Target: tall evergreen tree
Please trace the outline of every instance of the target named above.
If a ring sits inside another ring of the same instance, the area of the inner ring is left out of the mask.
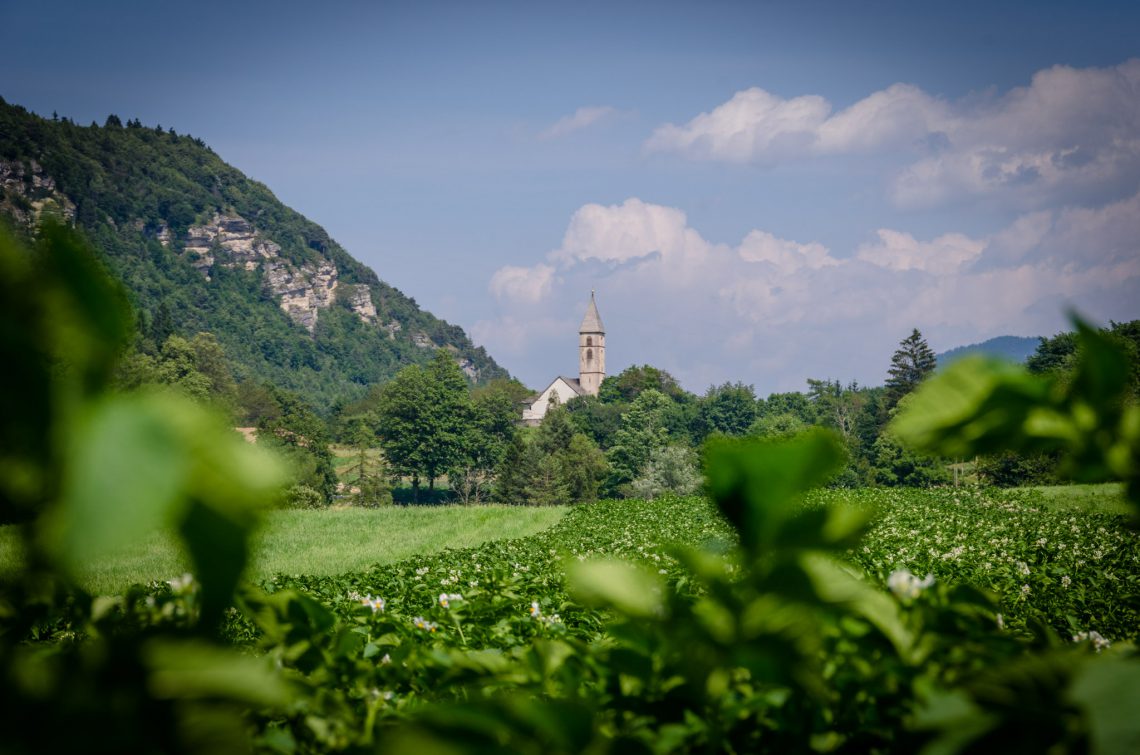
[[[933,372],[937,365],[936,357],[918,329],[914,329],[911,335],[902,341],[893,356],[886,385],[886,409],[893,408],[901,398],[914,390],[923,379]]]

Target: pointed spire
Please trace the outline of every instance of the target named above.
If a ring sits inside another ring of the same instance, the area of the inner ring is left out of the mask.
[[[590,302],[580,328],[580,333],[595,333],[604,334],[604,328],[597,309],[594,296],[594,292],[592,289]]]

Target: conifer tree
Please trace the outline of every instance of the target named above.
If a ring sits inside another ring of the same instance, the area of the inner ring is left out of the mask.
[[[915,389],[937,366],[937,359],[918,329],[914,329],[911,335],[902,341],[892,358],[891,366],[888,371],[889,376],[886,382],[886,409],[893,408],[901,398]]]

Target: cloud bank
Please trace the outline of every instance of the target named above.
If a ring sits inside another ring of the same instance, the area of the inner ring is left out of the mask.
[[[1064,326],[1063,307],[1073,304],[1094,317],[1126,319],[1140,297],[1140,193],[1100,207],[1069,207],[1023,214],[997,233],[976,238],[953,231],[924,240],[902,230],[882,228],[854,249],[837,252],[814,240],[790,240],[761,229],[751,230],[737,244],[713,243],[690,225],[684,211],[631,198],[618,205],[586,204],[571,216],[561,245],[531,267],[504,267],[494,274],[489,287],[499,304],[500,318],[479,323],[473,330],[478,340],[496,353],[511,356],[549,354],[549,375],[522,375],[534,384],[572,369],[577,320],[591,288],[598,288],[599,304],[609,328],[610,362],[616,370],[631,363],[649,362],[670,370],[694,391],[727,379],[754,382],[761,391],[800,389],[806,377],[829,377],[881,384],[892,348],[915,326],[923,330],[935,348],[945,348],[1001,334],[1051,334]]]
[[[667,124],[657,128],[644,145],[647,151],[678,154],[694,160],[763,165],[833,155],[864,153],[904,153],[909,161],[892,176],[890,194],[896,205],[907,207],[931,206],[964,198],[1004,195],[1026,205],[1062,205],[1092,193],[1135,187],[1140,178],[1140,60],[1133,59],[1111,68],[1079,68],[1056,66],[1036,72],[1028,85],[1000,94],[977,95],[958,101],[949,101],[902,82],[873,93],[836,113],[828,100],[812,94],[785,98],[757,87],[741,91],[711,111],[697,115],[683,125]]]

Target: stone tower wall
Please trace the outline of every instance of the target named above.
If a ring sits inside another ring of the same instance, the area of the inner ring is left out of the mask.
[[[605,376],[605,333],[591,333],[581,332],[579,350],[580,354],[579,377],[580,386],[587,395],[598,395],[601,383]]]

